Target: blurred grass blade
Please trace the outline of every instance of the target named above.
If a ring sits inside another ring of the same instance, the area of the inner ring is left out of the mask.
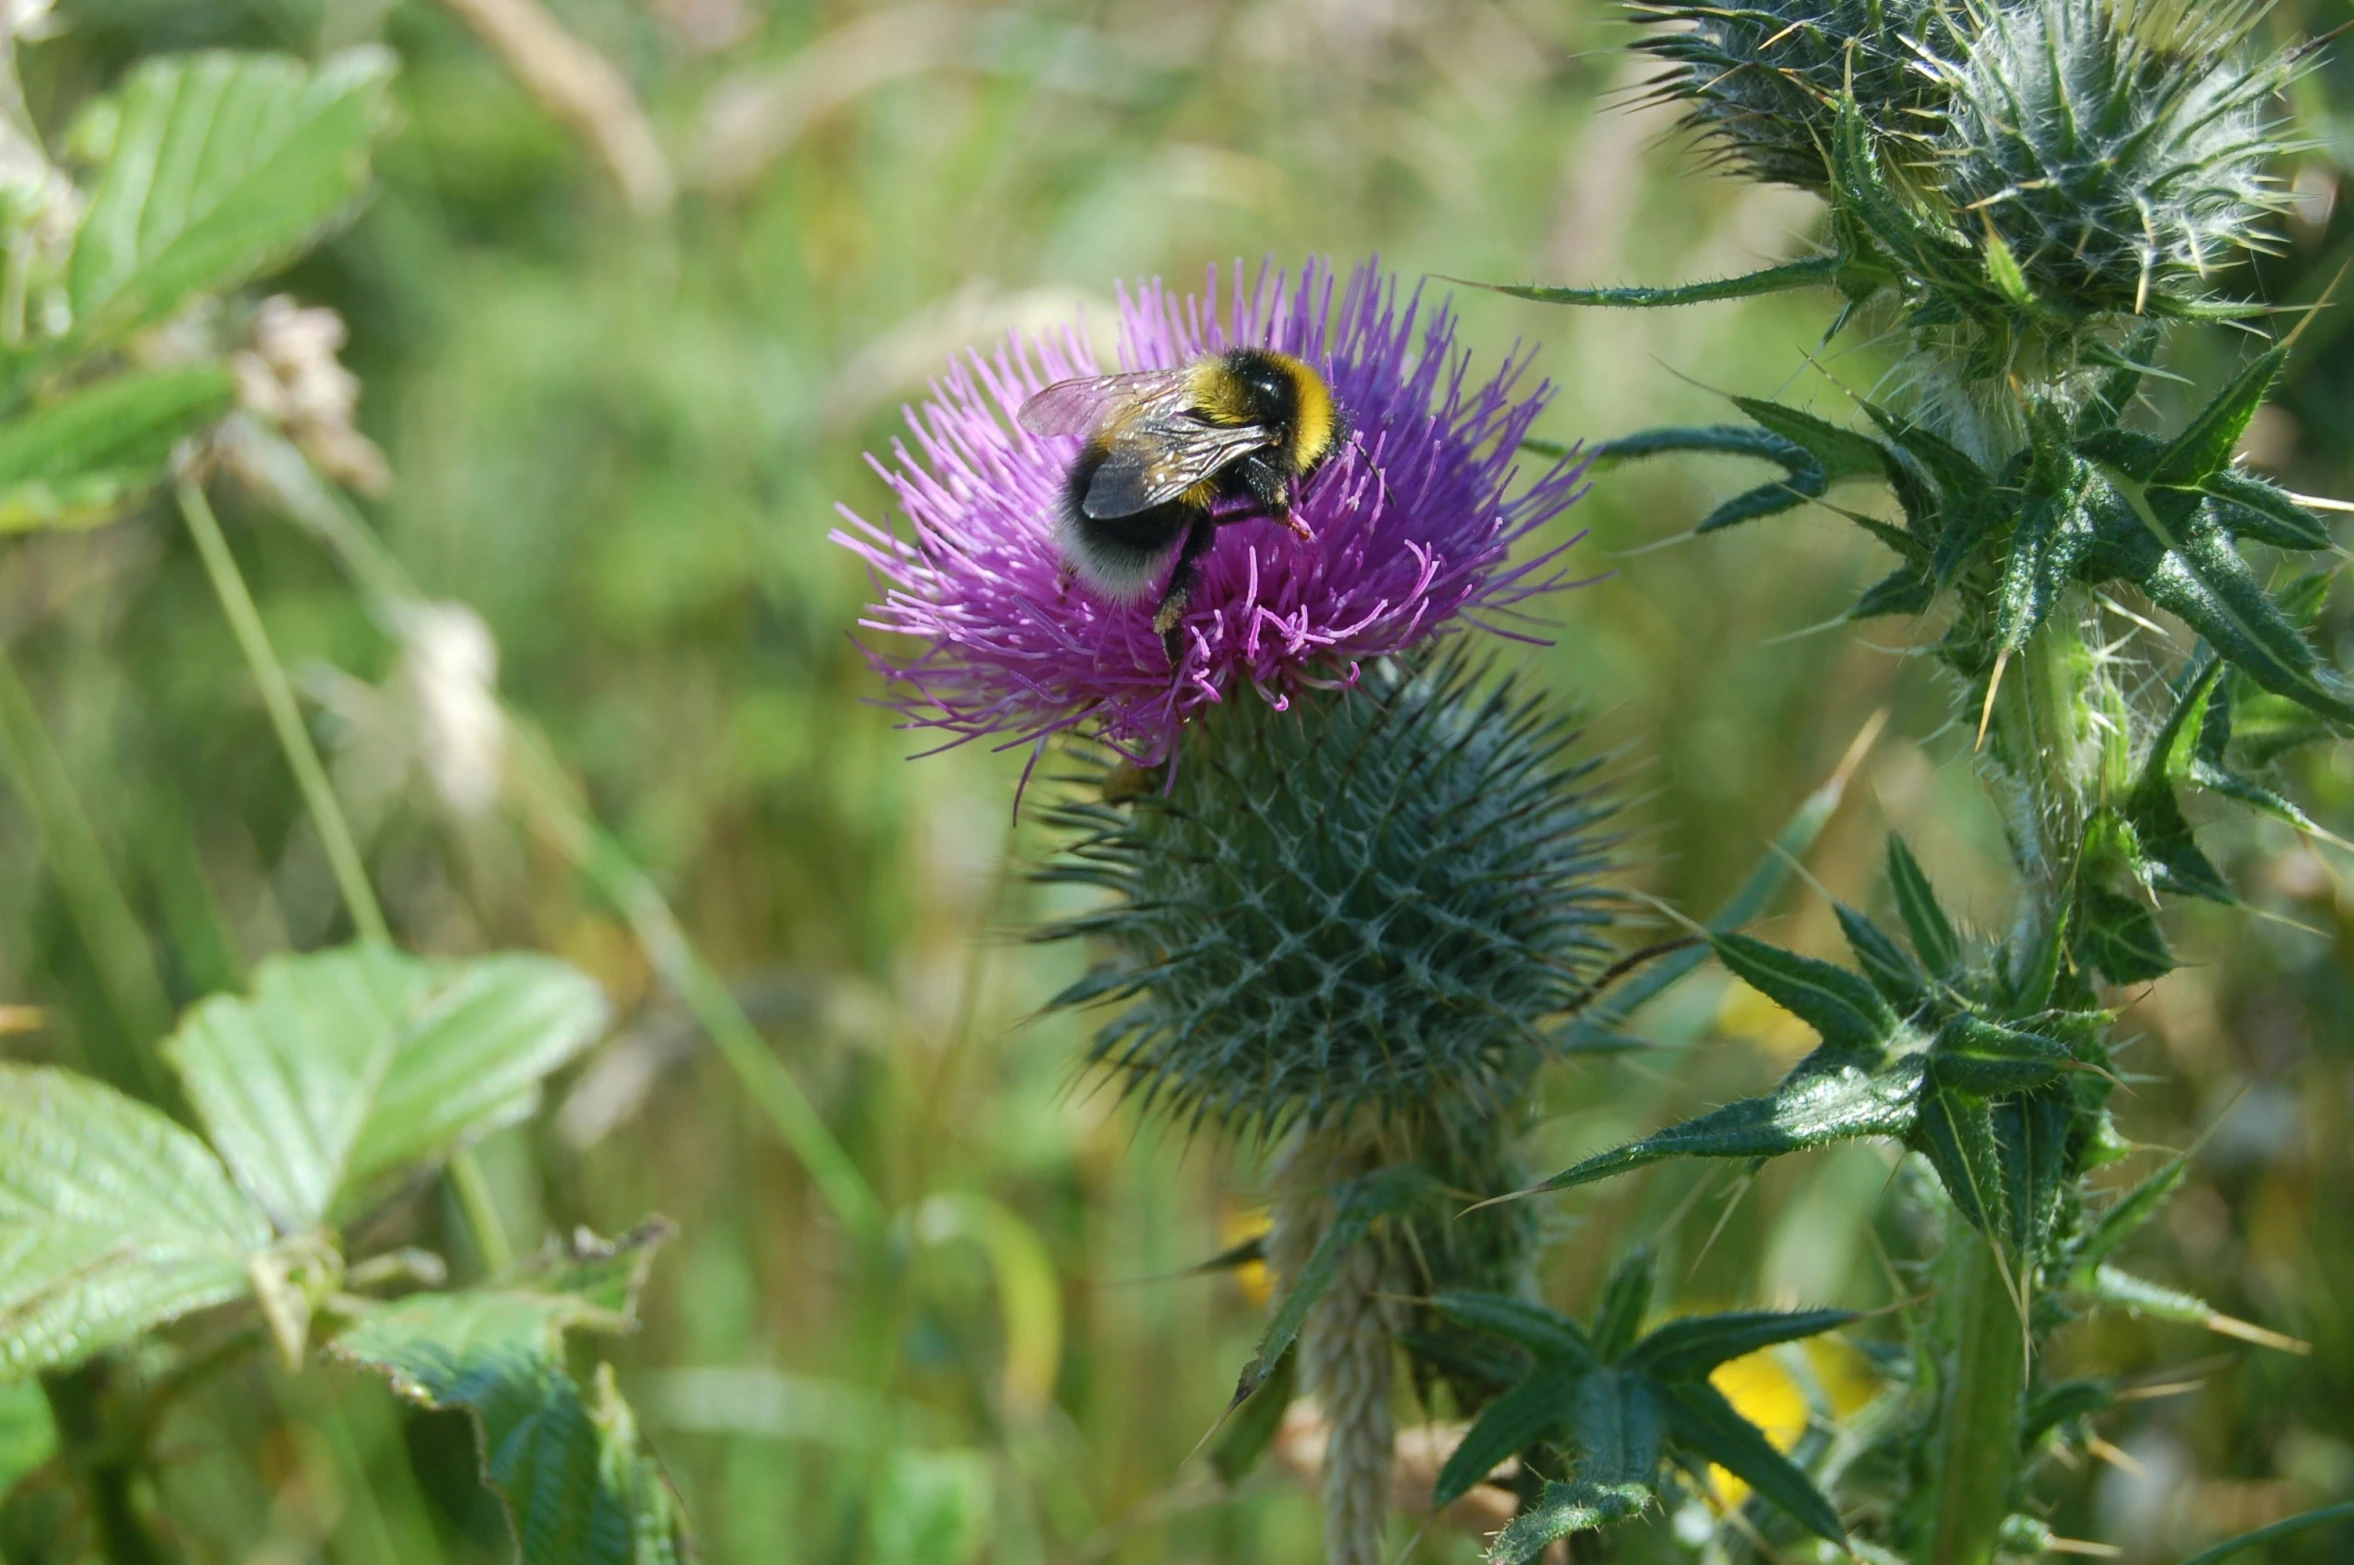
[[[1847,784],[1885,722],[1885,710],[1866,723],[1831,776],[1802,802],[1742,883],[1707,922],[1711,934],[1731,933],[1758,917],[1791,877],[1793,866],[1802,860],[1837,810]],[[1618,986],[1608,997],[1592,1006],[1563,1032],[1563,1046],[1570,1049],[1617,1049],[1626,1047],[1617,1025],[1700,966],[1710,954],[1707,947],[1697,945],[1662,958]]]
[[[74,242],[66,277],[77,339],[99,341],[168,314],[193,293],[234,288],[299,253],[361,193],[368,176],[368,155],[384,121],[393,56],[378,48],[336,54],[315,67],[285,56],[215,52],[151,58],[134,67],[111,110],[111,142]]]
[[[2264,1526],[2212,1546],[2184,1559],[2180,1565],[2216,1565],[2259,1543],[2266,1543],[2341,1521],[2354,1521],[2354,1502],[2344,1502],[2307,1511]]]
[[[162,480],[175,443],[227,411],[235,386],[228,372],[214,365],[121,374],[72,392],[54,402],[25,411],[0,428],[0,534],[38,529],[87,527],[111,520],[128,500]]]
[[[377,944],[273,959],[257,969],[251,997],[215,996],[192,1009],[165,1050],[217,1146],[239,1181],[285,1234],[306,1232],[337,1214],[354,1213],[389,1180],[531,1110],[540,1080],[595,1042],[609,1020],[607,1002],[592,980],[553,958],[508,953],[458,963],[422,961]]]
[[[929,1245],[961,1238],[976,1244],[988,1259],[996,1283],[1004,1344],[1003,1401],[1006,1412],[1024,1418],[1039,1416],[1050,1405],[1061,1366],[1062,1318],[1060,1283],[1045,1243],[1031,1225],[1000,1203],[974,1193],[946,1193],[928,1197],[914,1212],[912,1224],[916,1237]]]
[[[850,1156],[725,985],[702,958],[654,884],[572,796],[542,738],[510,716],[512,774],[525,814],[623,915],[647,953],[648,959],[694,1016],[846,1228],[870,1239],[882,1231],[885,1210]]]
[[[204,1144],[156,1111],[91,1080],[51,1069],[0,1064],[0,1380],[66,1367],[166,1321],[246,1294],[250,1266],[272,1239],[265,1216],[242,1195]]]

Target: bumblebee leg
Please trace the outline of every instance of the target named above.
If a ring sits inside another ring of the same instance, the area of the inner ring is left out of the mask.
[[[1166,589],[1153,618],[1153,628],[1160,634],[1172,667],[1180,663],[1181,644],[1178,632],[1178,624],[1199,574],[1198,559],[1215,543],[1216,523],[1206,512],[1193,522],[1180,549]]]

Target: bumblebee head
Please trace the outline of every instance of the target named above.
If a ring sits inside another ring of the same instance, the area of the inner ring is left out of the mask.
[[[1216,361],[1218,389],[1234,422],[1258,424],[1284,432],[1283,450],[1293,472],[1303,475],[1313,470],[1333,451],[1343,434],[1342,420],[1326,381],[1314,367],[1297,357],[1267,349],[1247,348],[1229,351]]]

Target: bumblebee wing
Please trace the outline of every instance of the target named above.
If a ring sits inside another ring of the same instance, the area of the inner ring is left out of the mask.
[[[1148,407],[1117,419],[1107,432],[1104,459],[1096,469],[1080,507],[1089,518],[1108,519],[1135,514],[1170,501],[1241,456],[1274,443],[1275,432],[1262,425],[1216,426],[1201,423],[1182,412]]]
[[[1122,406],[1173,400],[1182,395],[1186,371],[1182,369],[1164,369],[1102,376],[1067,379],[1049,385],[1022,403],[1016,418],[1023,429],[1035,436],[1090,435]]]

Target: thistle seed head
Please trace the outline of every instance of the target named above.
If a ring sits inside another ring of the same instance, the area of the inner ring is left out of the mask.
[[[1108,889],[1109,906],[1046,928],[1040,938],[1093,937],[1111,958],[1056,1002],[1127,1001],[1097,1037],[1090,1056],[1148,1102],[1184,1120],[1262,1133],[1364,1113],[1381,1122],[1506,1103],[1549,1044],[1542,1024],[1577,1001],[1593,971],[1606,912],[1604,815],[1573,728],[1546,703],[1502,682],[1483,690],[1480,665],[1456,652],[1413,665],[1383,660],[1352,689],[1306,692],[1286,710],[1243,699],[1217,706],[1188,740],[1173,781],[1126,803],[1071,802],[1050,816],[1075,839],[1043,876]]]

